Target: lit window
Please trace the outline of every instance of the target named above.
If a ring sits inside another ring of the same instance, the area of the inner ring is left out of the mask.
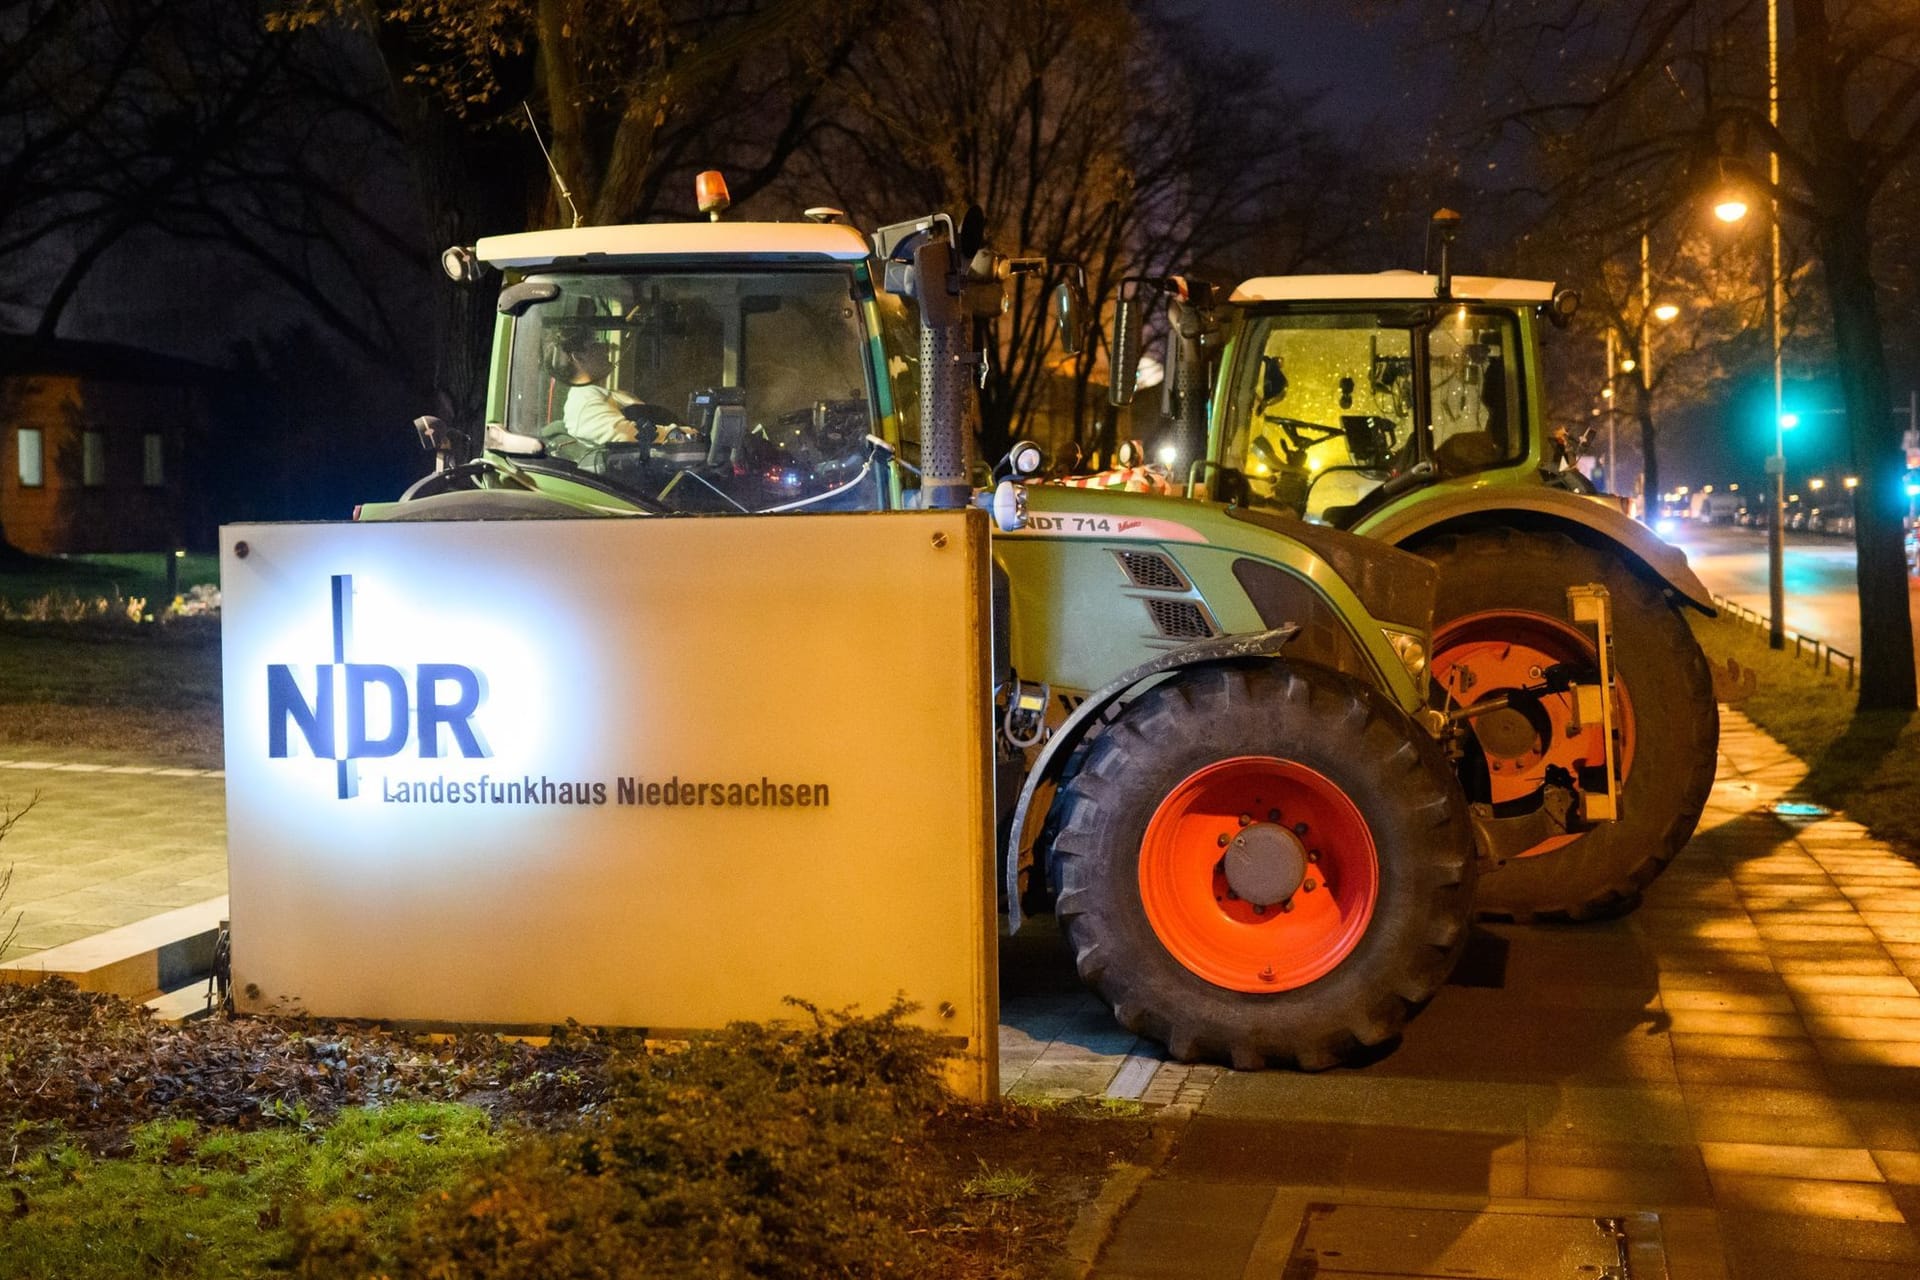
[[[149,487],[162,487],[165,483],[164,460],[164,437],[158,432],[149,432],[143,436],[143,484]]]
[[[43,448],[43,434],[41,430],[24,428],[17,431],[17,448],[19,477],[22,487],[41,487],[44,483]]]
[[[82,484],[89,487],[96,487],[105,484],[105,447],[104,432],[90,430],[83,432]]]

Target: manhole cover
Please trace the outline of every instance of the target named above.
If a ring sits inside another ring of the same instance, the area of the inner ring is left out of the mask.
[[[1643,1213],[1609,1217],[1494,1210],[1442,1210],[1391,1206],[1318,1203],[1308,1205],[1282,1280],[1540,1280],[1668,1280],[1657,1214]]]

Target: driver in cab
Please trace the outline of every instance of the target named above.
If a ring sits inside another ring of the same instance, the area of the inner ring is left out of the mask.
[[[604,336],[586,330],[561,336],[554,374],[565,377],[569,386],[564,403],[563,420],[566,434],[587,444],[632,442],[639,438],[636,425],[626,411],[642,403],[628,393],[603,385],[613,367],[610,344]]]

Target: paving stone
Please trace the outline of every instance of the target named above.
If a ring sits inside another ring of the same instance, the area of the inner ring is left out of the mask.
[[[1760,1210],[1783,1215],[1835,1218],[1855,1223],[1881,1223],[1904,1224],[1904,1219],[1885,1185],[1816,1179],[1727,1174],[1710,1169],[1708,1174],[1716,1203],[1730,1208]]]
[[[1677,1087],[1649,1086],[1636,1088],[1572,1087],[1540,1090],[1531,1098],[1527,1119],[1528,1136],[1561,1136],[1575,1133],[1599,1141],[1684,1144],[1692,1142],[1684,1096]]]
[[[1344,1185],[1348,1188],[1413,1191],[1486,1196],[1503,1194],[1502,1188],[1525,1187],[1526,1142],[1503,1135],[1464,1134],[1381,1126],[1370,1126],[1354,1130]]]
[[[1701,1142],[1758,1143],[1856,1148],[1864,1145],[1862,1132],[1856,1128],[1850,1112],[1828,1115],[1781,1115],[1758,1112],[1696,1107],[1689,1112],[1689,1123],[1694,1139]],[[1895,1145],[1876,1141],[1873,1145]]]
[[[1360,1127],[1292,1122],[1229,1120],[1199,1114],[1181,1130],[1177,1148],[1166,1166],[1167,1177],[1193,1182],[1287,1184],[1339,1186],[1343,1183],[1355,1136],[1365,1131]]]
[[[1920,1152],[1881,1149],[1871,1152],[1887,1182],[1908,1185],[1920,1185]],[[1908,1214],[1910,1221],[1913,1215]]]
[[[1526,1194],[1533,1198],[1587,1202],[1600,1202],[1623,1209],[1652,1209],[1670,1205],[1704,1205],[1711,1201],[1711,1189],[1704,1172],[1686,1168],[1598,1168],[1528,1163],[1526,1170]]]
[[[1820,1039],[1813,1042],[1822,1058],[1832,1062],[1920,1068],[1920,1041],[1884,1041],[1849,1039]]]
[[[1676,1076],[1688,1097],[1711,1096],[1703,1091],[1726,1086],[1773,1089],[1824,1091],[1833,1087],[1826,1066],[1816,1061],[1784,1061],[1765,1059],[1707,1057],[1689,1055],[1675,1058]]]
[[[1864,1149],[1791,1146],[1757,1143],[1700,1142],[1699,1148],[1706,1169],[1713,1174],[1738,1174],[1837,1181],[1880,1182],[1885,1180],[1871,1153]]]
[[[1157,1179],[1147,1182],[1118,1224],[1100,1259],[1099,1275],[1110,1280],[1197,1280],[1214,1277],[1238,1279],[1260,1229],[1273,1194],[1271,1188],[1178,1179]],[[1204,1215],[1193,1211],[1200,1204],[1207,1206]]]
[[[1920,997],[1920,988],[1904,975],[1873,975],[1791,972],[1780,974],[1780,981],[1789,991],[1838,994],[1881,995]]]
[[[1711,1034],[1676,1034],[1671,1037],[1676,1060],[1689,1056],[1755,1058],[1782,1061],[1815,1061],[1819,1056],[1813,1041],[1798,1037],[1766,1037]]]

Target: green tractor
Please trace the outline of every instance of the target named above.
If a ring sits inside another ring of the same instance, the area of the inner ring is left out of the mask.
[[[974,319],[999,314],[1007,276],[1038,265],[985,250],[978,219],[938,216],[884,228],[869,241],[828,210],[809,223],[705,222],[542,231],[483,240],[444,258],[456,279],[502,272],[487,423],[477,449],[436,419],[415,423],[437,466],[397,502],[362,506],[363,521],[839,513],[982,505],[992,510],[997,748],[1007,907],[1016,928],[1026,899],[1051,897],[1083,975],[1129,1028],[1163,1041],[1178,1058],[1322,1068],[1389,1039],[1446,978],[1466,934],[1479,858],[1499,819],[1471,820],[1453,771],[1457,721],[1428,707],[1426,664],[1435,575],[1426,561],[1364,538],[1243,508],[1022,484],[1041,464],[1032,446],[1015,447],[991,490],[977,491],[970,457]],[[1061,306],[1067,332],[1079,327],[1070,292]]]
[[[1220,300],[1209,286],[1181,279],[1142,282],[1121,310],[1137,350],[1140,307],[1155,290],[1169,296],[1170,396],[1192,454],[1185,494],[1231,500],[1248,515],[1305,520],[1417,553],[1440,575],[1431,665],[1435,707],[1470,725],[1459,774],[1477,813],[1534,820],[1532,838],[1496,844],[1478,894],[1481,911],[1519,918],[1586,919],[1624,912],[1693,834],[1714,777],[1719,719],[1709,667],[1683,615],[1689,608],[1712,615],[1712,599],[1679,550],[1662,541],[1574,469],[1577,444],[1551,428],[1541,380],[1543,323],[1566,323],[1579,297],[1548,282],[1451,275],[1448,247],[1459,218],[1443,210],[1434,220],[1441,248],[1438,272],[1250,278]],[[1556,668],[1587,680],[1601,658],[1590,636],[1564,618],[1569,587],[1602,583],[1611,600],[1615,658],[1613,733],[1579,707],[1574,692],[1527,693]],[[1130,398],[1130,369],[1114,379],[1118,400]]]

